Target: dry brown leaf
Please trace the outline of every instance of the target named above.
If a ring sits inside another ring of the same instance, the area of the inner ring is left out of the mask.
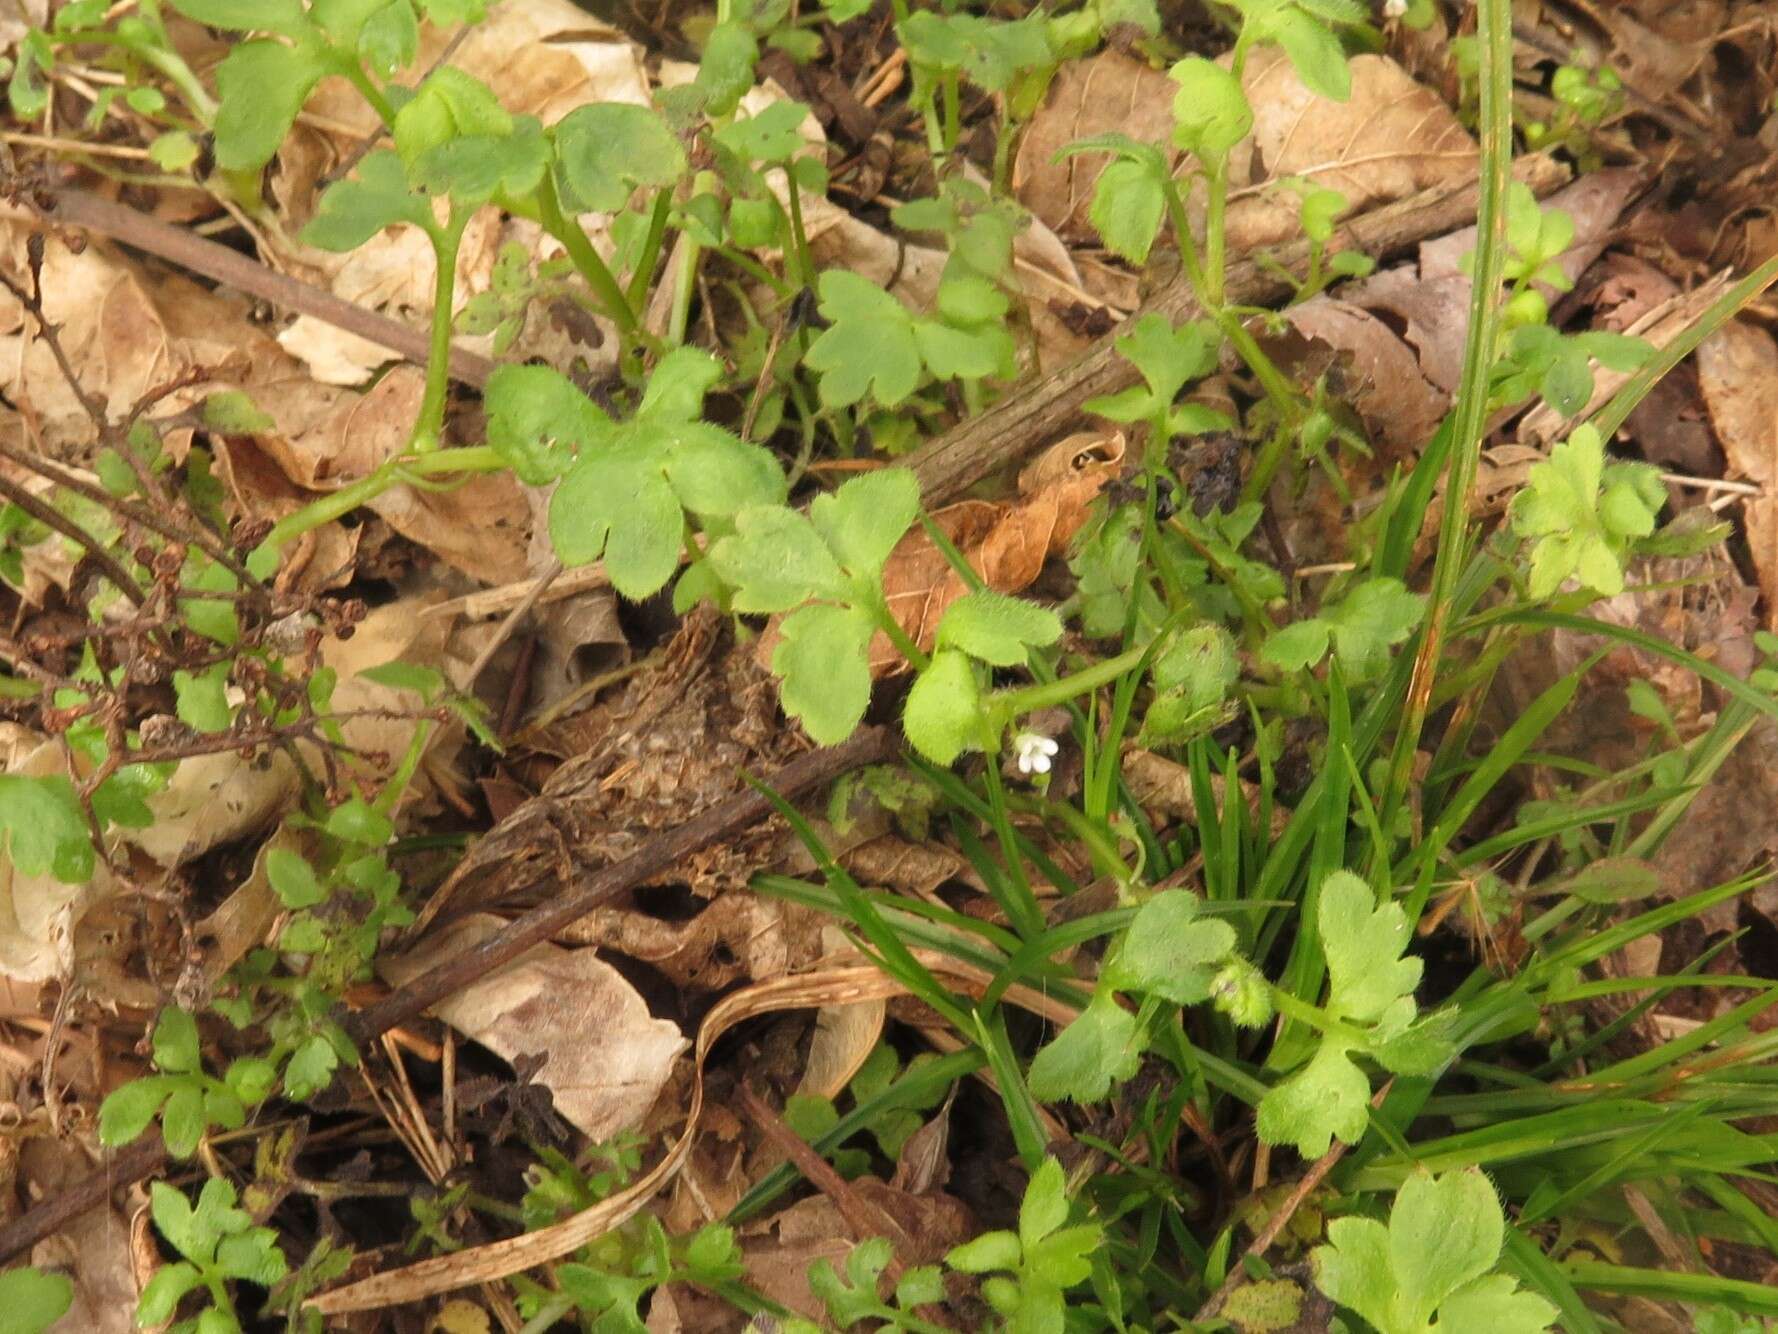
[[[1345,103],[1331,103],[1306,89],[1280,47],[1256,50],[1248,62],[1242,83],[1255,113],[1253,134],[1230,154],[1231,198],[1226,222],[1229,248],[1236,254],[1279,243],[1301,234],[1297,195],[1267,189],[1267,182],[1297,176],[1345,195],[1348,210],[1359,212],[1428,188],[1474,177],[1478,156],[1476,145],[1445,102],[1385,55],[1359,55],[1350,61],[1352,94]]]
[[[704,1114],[704,1066],[710,1050],[720,1038],[741,1021],[764,1014],[906,995],[904,988],[874,966],[845,964],[798,976],[780,976],[727,995],[706,1014],[694,1047],[692,1098],[685,1126],[658,1163],[625,1190],[553,1225],[515,1237],[377,1275],[327,1291],[310,1300],[308,1305],[325,1316],[374,1309],[500,1278],[561,1257],[618,1226],[639,1212],[680,1169],[689,1153]],[[916,951],[921,963],[948,984],[977,996],[993,981],[989,974],[932,951]],[[1003,1000],[1063,1026],[1078,1016],[1078,1010],[1052,996],[1017,983],[1005,990]]]
[[[1323,296],[1290,308],[1284,316],[1299,334],[1340,354],[1345,364],[1343,394],[1362,415],[1372,436],[1394,451],[1418,450],[1432,436],[1449,407],[1450,395],[1423,377],[1413,352],[1390,327],[1364,309],[1345,301]],[[1291,367],[1288,357],[1279,359],[1287,372]]]
[[[59,328],[59,340],[84,391],[98,399],[112,419],[122,419],[145,394],[192,370],[247,387],[276,376],[289,362],[271,339],[251,323],[246,300],[205,288],[180,275],[135,263],[104,242],[90,241],[76,254],[52,234],[44,247],[42,282],[46,317]],[[95,440],[95,428],[30,318],[8,292],[0,292],[0,395],[32,420],[37,443],[60,458]],[[16,220],[0,220],[0,262],[17,283],[29,286],[26,241],[37,228]],[[204,391],[196,386],[161,401],[154,415],[163,416],[192,404]]]
[[[1010,596],[1031,585],[1050,555],[1061,554],[1086,521],[1093,498],[1118,475],[1127,444],[1123,433],[1079,432],[1049,447],[1020,474],[1018,499],[1007,502],[963,500],[933,513],[932,521],[965,557],[985,586]],[[885,562],[882,579],[886,603],[899,624],[923,650],[932,648],[943,612],[970,589],[921,526],[905,535]],[[872,640],[868,656],[873,675],[883,678],[907,670],[910,665],[881,631]],[[758,662],[768,669],[780,638],[781,615],[772,617],[755,650]]]
[[[835,1099],[856,1074],[877,1044],[884,1028],[887,1006],[886,1000],[877,999],[842,1005],[825,1006],[818,1013],[806,1064],[796,1090],[800,1094],[829,1099]]]
[[[1116,130],[1144,142],[1169,143],[1173,125],[1172,103],[1177,87],[1163,72],[1110,48],[1090,58],[1064,63],[1053,78],[1046,99],[1021,136],[1011,180],[1018,200],[1067,242],[1097,240],[1088,215],[1095,184],[1108,159],[1094,154],[1057,159],[1057,153],[1073,141]]]
[[[1476,145],[1443,101],[1385,56],[1361,55],[1350,62],[1353,93],[1346,103],[1330,103],[1307,90],[1280,49],[1265,48],[1251,56],[1242,81],[1255,114],[1253,133],[1230,153],[1231,199],[1226,221],[1228,244],[1236,254],[1298,236],[1298,196],[1270,189],[1269,183],[1293,175],[1341,192],[1354,212],[1475,173]],[[1097,154],[1053,160],[1058,150],[1074,140],[1114,130],[1148,142],[1169,144],[1176,85],[1163,73],[1118,52],[1110,51],[1063,66],[1021,141],[1013,176],[1019,200],[1067,241],[1094,240],[1089,214],[1094,186],[1107,158]]]
[[[625,979],[591,949],[567,950],[545,943],[437,1004],[431,1012],[510,1062],[526,1054],[547,1057],[535,1078],[551,1090],[557,1112],[591,1138],[600,1141],[640,1125],[688,1042],[673,1023],[650,1017],[647,1005]],[[474,914],[457,920],[430,937],[420,950],[380,963],[381,975],[397,986],[501,930],[505,921],[490,914]]]
[[[1778,629],[1778,345],[1765,330],[1739,320],[1728,323],[1701,343],[1696,353],[1700,390],[1733,475],[1745,478],[1762,488],[1758,496],[1749,497],[1743,507],[1743,526],[1765,602],[1767,629]]]

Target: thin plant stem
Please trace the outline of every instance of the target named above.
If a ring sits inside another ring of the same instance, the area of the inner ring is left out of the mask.
[[[1413,760],[1429,711],[1454,593],[1463,565],[1469,534],[1469,504],[1487,424],[1490,381],[1501,322],[1500,286],[1505,254],[1505,201],[1512,157],[1511,126],[1511,15],[1508,0],[1478,0],[1478,18],[1481,47],[1481,171],[1470,322],[1453,423],[1454,429],[1432,586],[1427,597],[1427,624],[1422,634],[1380,810],[1384,828],[1394,828],[1393,817],[1407,795]]]
[[[434,296],[424,394],[410,438],[410,449],[418,454],[432,452],[440,447],[450,379],[450,356],[457,261],[462,234],[472,213],[453,204],[450,218],[444,226],[430,231],[436,263]]]

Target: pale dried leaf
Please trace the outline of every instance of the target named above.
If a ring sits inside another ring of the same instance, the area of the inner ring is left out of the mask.
[[[551,1090],[556,1111],[589,1137],[600,1141],[639,1125],[667,1080],[674,1061],[688,1043],[673,1023],[652,1018],[644,1001],[621,975],[589,949],[567,950],[545,943],[499,971],[477,981],[433,1007],[432,1013],[510,1062],[523,1055],[542,1054],[547,1058],[535,1078]],[[506,924],[490,914],[473,914],[452,923],[427,940],[421,949],[379,964],[384,977],[398,986],[491,936]]]

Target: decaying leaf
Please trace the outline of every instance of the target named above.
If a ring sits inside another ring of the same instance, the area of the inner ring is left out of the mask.
[[[1778,344],[1768,332],[1739,319],[1725,325],[1701,344],[1697,353],[1699,384],[1713,426],[1733,474],[1761,487],[1760,494],[1748,498],[1743,507],[1743,526],[1765,600],[1767,628],[1778,629]]]
[[[441,1001],[432,1012],[509,1062],[520,1055],[542,1054],[547,1058],[536,1078],[552,1091],[556,1111],[591,1138],[600,1141],[639,1124],[664,1085],[676,1058],[689,1044],[673,1023],[650,1017],[646,1004],[625,979],[591,949],[567,950],[546,943],[531,950],[510,965]],[[505,923],[489,914],[475,914],[455,921],[428,939],[420,950],[382,962],[381,971],[396,986],[497,932]]]
[[[1478,150],[1447,105],[1386,56],[1362,55],[1351,60],[1352,97],[1345,103],[1330,103],[1307,90],[1280,48],[1257,49],[1247,62],[1243,84],[1255,116],[1252,134],[1230,153],[1230,202],[1225,225],[1234,254],[1279,243],[1300,234],[1299,196],[1272,184],[1292,176],[1344,194],[1349,210],[1360,211],[1430,186],[1473,177]],[[1170,144],[1173,99],[1179,88],[1164,72],[1110,50],[1063,66],[1022,140],[1013,179],[1020,200],[1067,241],[1090,241],[1095,235],[1088,213],[1104,157],[1088,154],[1054,161],[1057,151],[1072,141],[1112,130],[1162,145]]]
[[[1086,521],[1091,502],[1118,474],[1127,445],[1123,433],[1081,432],[1046,448],[1019,476],[1019,497],[1005,502],[965,500],[933,513],[932,521],[967,560],[982,582],[995,591],[1014,595],[1034,582],[1048,557],[1061,554]],[[891,553],[882,572],[886,604],[902,628],[924,649],[931,649],[944,611],[970,589],[922,527],[911,529]],[[881,631],[872,640],[869,655],[872,673],[882,678],[908,669],[908,664]],[[769,666],[779,638],[780,615],[771,619],[755,653],[762,666]]]
[[[1343,396],[1351,401],[1375,439],[1395,451],[1417,450],[1430,438],[1449,407],[1449,394],[1423,377],[1413,352],[1388,325],[1362,308],[1346,301],[1323,296],[1290,308],[1285,317],[1291,328],[1314,344],[1321,344],[1341,355]],[[1289,343],[1270,339],[1266,344],[1286,371],[1293,369]]]

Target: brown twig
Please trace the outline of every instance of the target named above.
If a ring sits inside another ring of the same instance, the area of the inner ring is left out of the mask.
[[[51,224],[70,226],[107,237],[289,311],[306,314],[375,343],[418,365],[425,365],[429,357],[428,334],[274,270],[221,245],[89,193],[73,189],[56,191],[52,205],[34,215]],[[483,388],[496,363],[481,355],[459,348],[451,349],[450,372],[460,382]]]
[[[0,495],[29,516],[82,547],[101,571],[131,603],[140,608],[147,604],[147,595],[127,569],[90,533],[23,487],[0,474]]]
[[[1244,1259],[1262,1257],[1307,1198],[1315,1191],[1348,1150],[1350,1146],[1336,1139],[1330,1148],[1293,1187],[1244,1253]],[[1206,1321],[1218,1313],[1245,1276],[1245,1266],[1238,1263],[1232,1266],[1220,1287],[1194,1316],[1194,1322]],[[1390,1078],[1374,1095],[1370,1104],[1373,1109],[1380,1107],[1392,1088],[1394,1080]]]
[[[867,1199],[783,1121],[782,1117],[743,1081],[736,1090],[740,1106],[774,1148],[786,1156],[805,1178],[831,1200],[858,1242],[879,1236],[889,1239],[894,1252],[883,1274],[890,1285],[897,1281],[912,1257],[913,1246],[904,1229],[882,1207]]]

